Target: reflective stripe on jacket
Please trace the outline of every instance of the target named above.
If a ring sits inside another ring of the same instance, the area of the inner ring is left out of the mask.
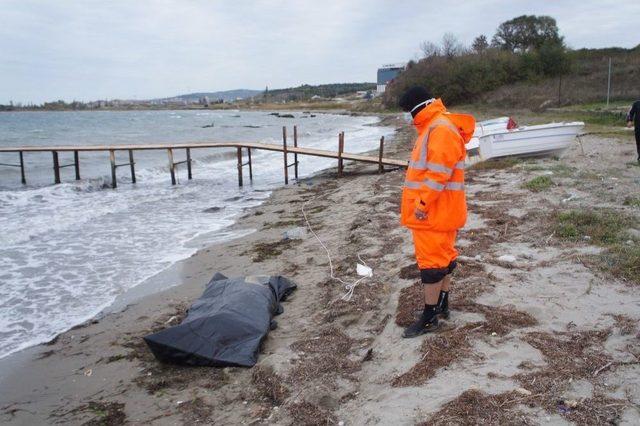
[[[411,156],[403,188],[401,208],[401,223],[412,229],[424,229],[438,231],[450,231],[459,229],[465,224],[467,213],[464,186],[464,167],[466,155],[465,145],[470,139],[475,128],[475,120],[471,115],[451,114],[447,112],[441,100],[437,99],[417,114],[414,121],[418,134]],[[423,220],[415,219],[415,211],[416,207],[427,213],[427,218]]]

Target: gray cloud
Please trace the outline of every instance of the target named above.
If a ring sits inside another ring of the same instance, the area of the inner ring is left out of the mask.
[[[292,85],[352,81],[374,81],[376,67],[383,63],[405,61],[414,57],[422,40],[438,41],[445,32],[452,32],[467,44],[479,33],[491,36],[500,22],[521,14],[548,14],[555,17],[570,47],[634,46],[640,42],[637,25],[640,8],[638,1],[585,0],[581,1],[461,1],[455,2],[370,0],[272,1],[84,0],[0,0],[0,101],[40,102],[53,99],[144,98],[168,96],[189,91],[241,88],[287,87]]]

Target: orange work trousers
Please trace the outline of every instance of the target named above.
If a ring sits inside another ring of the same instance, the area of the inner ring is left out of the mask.
[[[457,231],[442,232],[423,230],[412,230],[415,249],[415,253],[419,269],[445,268],[449,266],[451,262],[457,258],[458,253],[454,246],[456,238]]]

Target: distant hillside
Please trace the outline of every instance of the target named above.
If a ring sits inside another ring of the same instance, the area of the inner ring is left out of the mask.
[[[640,45],[632,49],[615,48],[595,49],[581,49],[568,52],[573,64],[570,71],[561,77],[549,78],[532,82],[521,82],[500,87],[481,96],[481,100],[485,103],[507,107],[526,107],[535,108],[543,106],[559,106],[606,101],[609,57],[612,63],[611,88],[610,101],[640,99]]]
[[[420,59],[409,61],[403,71],[392,81],[388,83],[383,99],[384,106],[396,109],[401,95],[411,86],[420,85],[428,88],[435,96],[443,98],[448,105],[465,104],[481,102],[502,107],[523,107],[537,109],[558,106],[599,102],[606,101],[610,58],[612,64],[610,100],[627,101],[640,96],[640,45],[630,49],[614,47],[602,49],[571,49],[565,43],[555,19],[551,16],[521,15],[501,23],[491,38],[482,33],[476,37],[471,45],[462,44],[453,34],[446,33],[439,44],[427,40],[420,45],[423,55]]]
[[[263,91],[253,99],[259,101],[263,100],[268,102],[281,101],[304,101],[309,100],[315,96],[328,99],[337,97],[343,95],[352,94],[359,91],[375,91],[376,87],[376,83],[337,83],[333,84],[313,85],[303,85],[296,87]]]
[[[232,90],[213,92],[201,92],[186,94],[164,99],[162,100],[174,100],[185,101],[189,103],[197,102],[206,96],[210,101],[215,101],[221,99],[226,102],[238,99],[246,99],[261,93],[263,91],[246,89],[235,89],[237,90]]]

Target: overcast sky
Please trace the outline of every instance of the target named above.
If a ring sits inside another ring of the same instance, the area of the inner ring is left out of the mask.
[[[301,84],[375,81],[376,69],[381,64],[407,61],[418,56],[420,41],[439,41],[445,32],[451,32],[467,45],[480,33],[490,38],[501,22],[522,14],[545,14],[555,17],[568,45],[573,48],[619,46],[632,47],[640,43],[640,2],[636,0],[524,1],[514,0],[466,1],[325,0],[299,1],[269,0],[252,1],[234,0],[0,0],[0,102],[40,102],[57,99],[80,100],[165,97],[190,92],[247,88],[256,89],[289,87]]]

